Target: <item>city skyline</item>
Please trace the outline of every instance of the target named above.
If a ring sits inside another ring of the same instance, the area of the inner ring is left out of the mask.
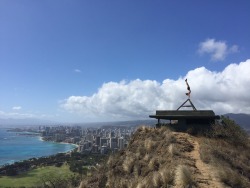
[[[250,76],[249,36],[250,30],[249,13],[250,2],[245,0],[239,2],[231,1],[202,1],[193,0],[188,2],[178,1],[125,1],[75,1],[71,2],[63,1],[36,1],[0,0],[0,23],[1,27],[0,36],[0,119],[24,119],[29,118],[55,121],[60,122],[92,122],[146,119],[157,110],[175,109],[186,100],[186,90],[185,79],[187,78],[191,88],[191,98],[197,109],[213,109],[217,114],[232,113],[250,113]]]
[[[76,150],[79,152],[88,154],[93,153],[98,154],[98,153],[102,154],[106,154],[109,152],[116,152],[125,148],[127,145],[131,136],[135,131],[139,127],[142,125],[133,126],[129,126],[113,126],[107,127],[103,126],[98,128],[84,128],[80,126],[56,126],[52,127],[48,126],[39,126],[38,130],[35,128],[34,132],[39,132],[41,136],[43,141],[50,141],[66,143],[76,144],[78,149]],[[18,130],[22,132],[27,130],[23,129],[13,129]]]

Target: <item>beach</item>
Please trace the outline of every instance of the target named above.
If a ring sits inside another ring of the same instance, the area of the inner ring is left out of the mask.
[[[40,135],[34,136],[35,135],[30,136],[24,135],[18,135],[14,132],[7,132],[7,129],[0,129],[0,166],[1,166],[5,164],[11,164],[17,161],[26,160],[31,158],[35,158],[40,157],[53,155],[59,153],[64,153],[69,152],[74,149],[77,148],[77,144],[62,143],[43,141],[41,136]]]

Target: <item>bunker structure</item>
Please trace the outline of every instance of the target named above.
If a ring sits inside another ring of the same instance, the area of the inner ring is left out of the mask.
[[[170,127],[177,131],[185,131],[189,130],[198,132],[200,131],[209,129],[216,119],[220,119],[220,117],[216,115],[215,114],[212,110],[197,110],[192,102],[189,97],[177,110],[156,110],[156,114],[154,115],[149,115],[150,118],[154,118],[158,120],[156,127],[159,127],[165,125]],[[161,123],[161,120],[169,120],[169,123]],[[183,108],[191,108],[191,110],[179,110]],[[191,104],[186,104],[188,102]]]

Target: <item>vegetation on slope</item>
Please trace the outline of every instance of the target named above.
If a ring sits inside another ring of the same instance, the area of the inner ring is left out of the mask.
[[[25,173],[15,176],[7,177],[9,176],[4,176],[0,177],[0,188],[13,187],[44,187],[44,183],[43,181],[47,179],[56,179],[56,177],[59,181],[59,178],[65,182],[65,180],[67,180],[71,178],[72,180],[75,179],[77,182],[75,184],[79,184],[79,176],[76,176],[69,170],[69,166],[64,164],[60,167],[50,166],[37,168]],[[74,176],[76,177],[72,178]]]
[[[179,186],[195,185],[192,176],[193,168],[189,167],[193,165],[192,161],[182,155],[183,152],[192,150],[192,146],[188,141],[184,144],[176,140],[175,137],[170,130],[164,127],[158,129],[145,127],[141,127],[136,131],[131,140],[127,149],[122,151],[117,154],[110,156],[108,162],[100,167],[92,176],[87,178],[81,183],[81,187],[125,187],[137,188],[150,187],[150,188],[157,187],[168,187],[171,185],[181,185]]]
[[[89,166],[93,166],[102,161],[107,157],[100,155],[89,155],[83,154],[76,152],[72,152],[71,154],[67,154],[61,153],[48,157],[34,158],[28,160],[17,162],[11,165],[6,165],[0,168],[0,187],[42,187],[50,188],[48,187],[58,188],[62,188],[75,187],[79,186],[81,180],[83,176],[87,174]]]
[[[96,187],[104,187],[111,188],[115,187],[134,188],[161,188],[173,186],[174,187],[198,187],[202,188],[209,187],[234,187],[241,188],[250,187],[250,149],[249,138],[245,131],[232,121],[223,117],[221,121],[212,126],[212,130],[205,133],[205,135],[194,136],[184,133],[172,132],[164,126],[158,129],[145,127],[140,127],[135,133],[126,149],[114,155],[110,156],[108,162],[100,166],[81,182],[81,188]]]
[[[225,183],[227,186],[240,188],[246,187],[250,187],[250,145],[249,138],[246,132],[232,120],[222,117],[221,123],[217,122],[216,124],[212,126],[212,130],[206,135],[208,138],[202,137],[200,143],[200,150],[201,158],[204,162],[216,167],[218,175],[221,181]]]

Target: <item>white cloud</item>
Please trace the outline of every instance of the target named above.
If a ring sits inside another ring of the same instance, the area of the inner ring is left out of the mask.
[[[79,69],[75,69],[74,72],[79,73],[83,72]]]
[[[211,60],[216,61],[221,61],[225,59],[228,54],[238,52],[238,46],[236,45],[234,45],[230,47],[225,43],[227,42],[221,41],[217,41],[214,39],[208,39],[205,41],[200,43],[199,46],[198,52],[202,55],[206,53],[211,55]]]
[[[20,106],[16,106],[12,107],[12,110],[21,110],[23,108]]]
[[[70,96],[60,105],[65,109],[73,113],[77,113],[86,118],[94,120],[113,120],[148,118],[148,115],[155,113],[155,110],[173,110],[178,108],[186,99],[185,93],[186,91],[185,78],[187,78],[192,91],[191,98],[197,109],[211,109],[220,114],[232,112],[235,113],[250,113],[250,76],[250,60],[236,64],[231,64],[225,68],[222,72],[214,72],[210,71],[204,67],[197,68],[188,72],[185,77],[181,77],[177,80],[167,79],[160,83],[153,80],[141,80],[139,79],[128,82],[124,81],[118,82],[112,82],[104,83],[98,91],[91,96]]]
[[[230,53],[234,53],[239,51],[238,46],[237,45],[233,45],[229,50]]]

